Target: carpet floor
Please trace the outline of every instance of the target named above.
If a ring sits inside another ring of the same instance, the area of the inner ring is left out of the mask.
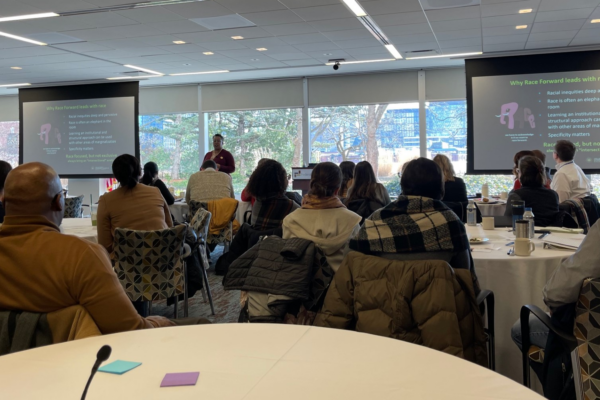
[[[215,315],[212,315],[208,299],[203,298],[201,291],[198,291],[193,297],[188,299],[189,307],[188,306],[189,317],[199,317],[206,318],[213,323],[237,323],[240,311],[240,305],[239,301],[240,295],[240,291],[224,291],[222,283],[223,276],[216,276],[214,268],[216,261],[222,254],[223,250],[223,246],[218,246],[210,257],[210,268],[207,273],[215,310]],[[165,301],[157,301],[153,303],[152,315],[160,315],[169,318],[173,318],[174,314],[174,306],[167,306]],[[179,301],[179,317],[183,317],[183,301]]]

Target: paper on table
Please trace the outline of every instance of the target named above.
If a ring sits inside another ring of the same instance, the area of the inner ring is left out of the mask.
[[[187,386],[196,385],[199,376],[199,372],[189,372],[185,373],[167,373],[163,379],[160,387],[181,386]]]
[[[108,373],[118,374],[120,375],[133,369],[137,367],[143,363],[139,362],[133,362],[127,361],[117,360],[113,362],[99,368],[98,371]]]
[[[577,250],[582,243],[583,237],[576,237],[572,238],[558,237],[554,235],[551,235],[543,240],[544,242],[555,247],[560,247],[568,249]]]

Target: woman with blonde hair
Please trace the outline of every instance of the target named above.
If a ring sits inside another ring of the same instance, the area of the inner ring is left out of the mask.
[[[455,176],[454,168],[448,157],[442,154],[437,154],[432,160],[439,166],[442,171],[445,189],[445,193],[442,200],[445,202],[468,202],[467,195],[466,186],[463,180]]]

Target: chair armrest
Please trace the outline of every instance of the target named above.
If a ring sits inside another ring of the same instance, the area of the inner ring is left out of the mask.
[[[485,300],[486,300],[490,295],[493,300],[494,295],[492,291],[488,290],[482,290],[477,297],[477,300],[476,298],[477,305],[481,305],[481,303]]]
[[[183,251],[182,258],[186,258],[190,256],[192,251],[190,246],[186,243],[184,243],[184,249]]]
[[[520,317],[522,342],[522,352],[527,352],[531,344],[529,338],[529,314],[534,314],[548,329],[573,346],[576,346],[577,341],[573,333],[566,332],[558,328],[553,325],[550,317],[545,312],[535,305],[524,305],[521,309]]]

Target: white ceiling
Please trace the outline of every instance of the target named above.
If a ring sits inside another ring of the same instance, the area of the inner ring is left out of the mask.
[[[0,84],[28,82],[38,84],[96,81],[130,72],[123,64],[132,64],[166,74],[227,69],[232,73],[153,78],[141,82],[145,86],[289,77],[333,74],[332,68],[322,65],[330,58],[357,60],[391,58],[389,53],[364,27],[340,0],[215,0],[132,10],[0,23],[0,31],[47,42],[50,46],[38,46],[0,36]],[[481,5],[425,11],[418,0],[358,0],[363,7],[402,54],[417,50],[433,50],[445,54],[483,51],[487,54],[510,51],[524,51],[600,44],[600,24],[590,24],[591,19],[600,17],[600,0],[481,0]],[[0,17],[45,12],[68,12],[131,3],[136,0],[0,0]],[[338,73],[424,68],[463,65],[463,60],[440,59],[408,60],[342,66]],[[238,14],[254,23],[256,27],[211,31],[195,23],[191,19],[216,17]],[[0,95],[15,93],[15,89],[0,88]],[[522,8],[533,8],[532,14],[518,14]],[[515,30],[516,25],[528,25],[527,29]],[[231,40],[234,35],[244,36],[244,40]],[[172,44],[177,40],[186,41],[185,45]],[[20,66],[23,70],[11,70],[10,66]],[[212,56],[201,54],[207,51],[215,52]],[[268,48],[263,52],[256,51],[261,47]]]

